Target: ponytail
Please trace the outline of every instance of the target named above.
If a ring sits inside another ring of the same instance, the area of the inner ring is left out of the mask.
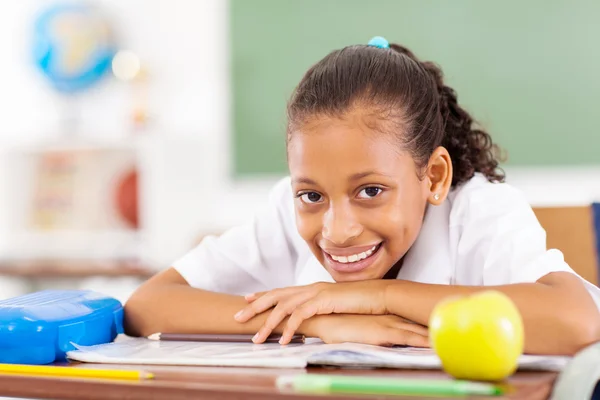
[[[452,160],[453,172],[452,187],[470,180],[476,172],[483,174],[490,182],[503,182],[504,174],[498,167],[499,149],[492,141],[488,133],[475,127],[473,119],[458,103],[455,91],[444,84],[442,72],[435,64],[418,60],[412,52],[403,46],[392,44],[389,48],[363,45],[350,46],[332,52],[308,70],[296,89],[288,105],[288,135],[294,132],[296,127],[315,115],[342,115],[351,107],[357,104],[381,115],[381,129],[395,134],[402,149],[409,152],[419,168],[426,166],[430,156],[438,146],[445,146]]]
[[[441,145],[446,148],[452,161],[453,171],[452,185],[454,186],[469,180],[477,172],[483,174],[490,182],[503,182],[505,178],[503,171],[499,168],[500,149],[493,142],[490,135],[486,132],[473,126],[474,121],[470,114],[458,104],[456,92],[444,84],[442,70],[435,64],[428,61],[423,62],[418,60],[411,50],[393,43],[390,47],[397,52],[405,55],[420,65],[432,78],[435,83],[438,96],[439,111],[442,117],[443,135]]]

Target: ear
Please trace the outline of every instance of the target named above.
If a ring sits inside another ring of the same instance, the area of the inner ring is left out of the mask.
[[[433,205],[441,205],[449,193],[452,181],[453,172],[451,159],[449,153],[445,148],[440,146],[434,150],[430,158],[427,166],[426,175],[429,186],[428,202]]]

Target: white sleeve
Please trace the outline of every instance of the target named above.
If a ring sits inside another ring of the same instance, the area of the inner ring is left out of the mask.
[[[268,206],[264,213],[257,215],[251,223],[233,228],[218,237],[211,236],[206,238],[194,249],[173,264],[174,269],[178,271],[191,286],[212,291],[239,295],[285,286],[293,286],[297,254],[292,236],[297,233],[294,220],[293,201],[289,177],[280,181],[270,192]]]
[[[565,261],[562,252],[556,249],[546,249],[546,233],[538,221],[532,209],[521,192],[506,184],[488,184],[471,189],[467,187],[457,195],[453,208],[451,220],[460,221],[461,229],[456,263],[458,276],[480,276],[480,282],[475,283],[487,286],[529,282],[535,282],[549,273],[561,271],[575,273]],[[596,303],[600,308],[600,289],[580,277]]]

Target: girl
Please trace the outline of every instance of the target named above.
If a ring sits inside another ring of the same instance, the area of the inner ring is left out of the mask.
[[[129,334],[146,335],[156,332],[255,333],[254,342],[261,343],[273,332],[283,333],[281,344],[287,343],[294,332],[321,338],[326,342],[361,342],[370,344],[428,346],[427,323],[434,305],[447,296],[468,294],[492,288],[508,295],[521,311],[525,328],[525,352],[533,353],[571,354],[600,338],[600,290],[574,273],[557,250],[546,250],[545,233],[521,193],[504,183],[496,157],[497,149],[486,132],[474,126],[472,117],[459,105],[454,91],[443,83],[441,71],[432,63],[419,61],[407,48],[389,44],[382,38],[376,38],[367,45],[352,46],[332,52],[306,72],[288,106],[287,150],[290,175],[272,189],[268,211],[246,226],[237,227],[217,238],[208,238],[188,254],[139,288],[126,305],[126,323]]]

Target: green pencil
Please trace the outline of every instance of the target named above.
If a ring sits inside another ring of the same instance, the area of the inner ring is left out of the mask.
[[[364,394],[387,395],[443,395],[447,396],[454,395],[460,396],[469,395],[500,395],[505,392],[501,387],[492,384],[457,380],[402,379],[398,378],[372,378],[368,377],[310,374],[303,375],[285,376],[277,378],[277,387],[281,390],[291,390],[302,393],[325,394]]]

